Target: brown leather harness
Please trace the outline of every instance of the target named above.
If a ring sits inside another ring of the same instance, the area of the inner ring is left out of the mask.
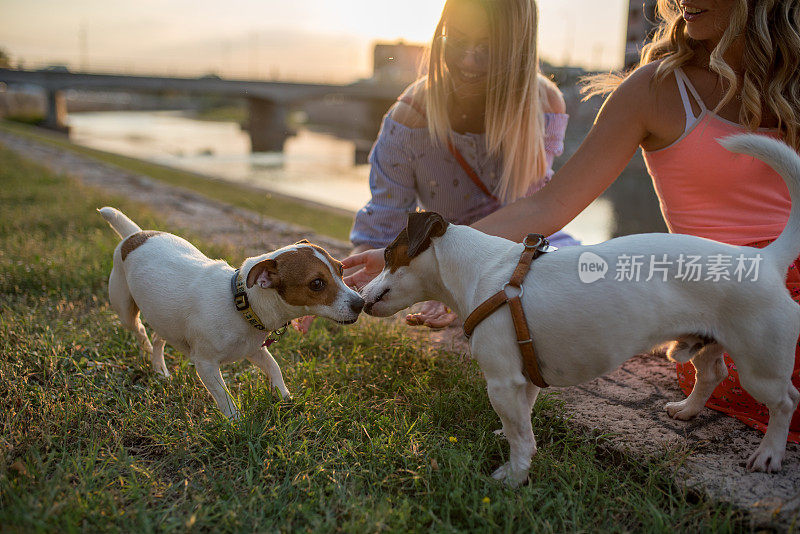
[[[548,243],[545,237],[540,234],[529,234],[524,241],[524,248],[518,264],[509,281],[501,290],[485,301],[472,311],[465,321],[463,326],[465,335],[469,338],[478,324],[498,309],[504,304],[508,303],[523,362],[523,369],[529,380],[534,384],[542,388],[549,387],[541,376],[532,338],[521,302],[521,298],[524,292],[523,282],[530,269],[532,261],[544,253],[554,250]],[[517,295],[511,297],[505,292],[508,285],[519,290]]]
[[[468,317],[464,323],[464,333],[468,339],[478,324],[504,304],[508,303],[523,360],[523,369],[528,378],[536,385],[543,388],[548,386],[541,375],[536,357],[532,338],[530,334],[521,301],[523,290],[522,284],[530,268],[532,261],[542,254],[553,249],[542,234],[529,234],[524,241],[525,248],[510,281],[497,293],[478,306]],[[449,139],[447,147],[470,180],[488,197],[497,202],[500,202],[488,189],[477,174]],[[425,110],[406,94],[399,96],[398,101],[408,105],[423,117],[426,117]],[[504,290],[509,286],[519,289],[519,294],[510,298]]]

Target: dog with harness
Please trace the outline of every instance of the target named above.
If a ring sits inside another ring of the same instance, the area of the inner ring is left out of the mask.
[[[510,448],[509,461],[494,472],[493,477],[514,486],[526,481],[536,445],[531,423],[531,410],[541,387],[576,385],[612,371],[629,358],[671,341],[667,356],[676,361],[691,361],[697,370],[697,382],[688,398],[665,405],[670,417],[685,420],[697,415],[727,371],[721,359],[725,350],[735,361],[743,387],[770,410],[769,426],[760,445],[747,461],[748,470],[772,472],[781,469],[790,422],[800,397],[791,380],[796,345],[800,331],[800,308],[791,298],[784,283],[788,266],[800,253],[800,157],[787,145],[761,135],[738,135],[720,141],[728,150],[760,158],[781,174],[789,187],[793,203],[788,224],[777,240],[764,249],[731,245],[693,236],[674,234],[643,234],[620,237],[598,245],[567,247],[553,252],[541,236],[531,235],[523,245],[482,233],[469,227],[450,224],[433,212],[410,213],[407,226],[385,250],[385,269],[361,290],[367,314],[387,317],[419,301],[440,300],[466,319],[464,325],[472,353],[485,375],[490,402],[500,417]],[[717,261],[724,257],[749,268],[722,276],[685,276],[687,257]],[[608,266],[629,263],[631,258],[653,258],[659,267],[639,277],[615,276]],[[582,277],[587,257],[606,269]]]

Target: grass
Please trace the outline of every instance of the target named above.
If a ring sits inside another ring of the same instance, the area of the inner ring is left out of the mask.
[[[248,110],[244,103],[239,105],[232,105],[212,106],[204,108],[193,114],[194,119],[208,121],[220,121],[235,122],[239,124],[246,124],[248,119]]]
[[[491,432],[500,424],[487,399],[484,382],[476,366],[458,355],[418,345],[389,323],[362,318],[353,328],[317,320],[308,337],[289,332],[272,348],[295,399],[282,402],[263,376],[248,364],[235,364],[223,368],[228,385],[241,404],[244,420],[235,426],[223,419],[186,359],[168,348],[167,364],[174,376],[167,381],[155,375],[107,304],[106,281],[117,239],[94,209],[105,204],[117,205],[146,227],[166,229],[156,216],[128,199],[111,198],[49,173],[0,147],[0,418],[0,530],[7,532],[136,531],[308,531],[661,532],[740,531],[749,528],[743,513],[683,492],[670,483],[667,458],[644,460],[607,452],[603,436],[583,436],[572,430],[555,396],[545,395],[538,402],[532,420],[539,445],[528,485],[514,491],[494,482],[489,475],[507,457],[507,444]],[[202,249],[238,264],[241,253],[198,244]]]
[[[273,193],[269,193],[257,188],[216,179],[120,155],[97,150],[71,143],[65,136],[53,133],[21,123],[0,120],[0,129],[40,142],[64,148],[85,156],[119,167],[132,172],[145,175],[168,184],[189,189],[212,199],[256,212],[268,217],[285,221],[307,227],[317,233],[347,241],[352,224],[352,215],[339,210]]]

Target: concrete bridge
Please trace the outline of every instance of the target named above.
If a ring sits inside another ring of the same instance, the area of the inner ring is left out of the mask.
[[[231,80],[210,76],[198,78],[181,78],[81,73],[74,73],[64,70],[39,70],[33,71],[9,69],[0,69],[0,81],[10,85],[22,84],[35,85],[43,88],[47,96],[47,108],[44,126],[55,130],[66,131],[67,109],[63,91],[69,89],[150,93],[176,93],[196,95],[211,95],[243,98],[247,100],[249,108],[249,119],[246,127],[249,133],[253,151],[280,151],[288,134],[286,120],[290,107],[308,101],[334,96],[341,99],[363,101],[372,104],[379,118],[405,87],[392,83],[382,83],[366,80],[346,85],[261,81]]]

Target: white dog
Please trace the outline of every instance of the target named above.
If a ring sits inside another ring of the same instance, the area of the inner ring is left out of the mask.
[[[697,383],[687,399],[665,405],[670,417],[688,420],[702,409],[716,385],[728,374],[721,355],[726,350],[735,361],[743,387],[770,410],[769,427],[761,443],[746,463],[750,470],[773,472],[781,468],[790,421],[800,396],[790,380],[800,327],[800,309],[784,287],[788,267],[800,252],[800,158],[789,146],[759,135],[741,135],[721,141],[728,150],[760,158],[778,171],[788,183],[793,203],[789,222],[779,238],[765,249],[734,246],[692,236],[669,234],[646,234],[621,237],[599,245],[564,248],[536,259],[524,284],[522,300],[542,376],[549,385],[564,386],[582,383],[615,369],[628,358],[674,339],[668,355],[679,362],[691,361],[697,371]],[[436,213],[410,214],[407,227],[385,251],[386,268],[362,290],[366,314],[388,316],[418,301],[437,300],[446,303],[464,318],[509,281],[524,245],[484,234],[466,226],[449,225]],[[490,402],[500,417],[510,446],[510,460],[492,475],[514,486],[525,481],[536,446],[529,415],[540,388],[526,380],[508,306],[503,306],[479,324],[470,340],[471,350],[486,377]],[[707,271],[686,276],[691,259],[706,259]],[[634,259],[643,264],[637,280],[628,268]],[[723,265],[730,265],[727,274],[720,275]],[[616,277],[608,266],[617,264]]]
[[[310,314],[323,316],[341,323],[354,323],[363,309],[363,299],[342,282],[342,266],[323,249],[304,241],[260,256],[247,258],[237,272],[222,260],[211,260],[186,240],[168,233],[143,230],[115,208],[105,207],[98,210],[123,240],[115,249],[109,283],[110,303],[124,326],[134,333],[143,352],[150,354],[153,370],[168,377],[163,355],[164,345],[168,343],[188,356],[194,364],[200,378],[224,414],[237,420],[239,412],[225,385],[220,372],[220,364],[238,361],[246,358],[267,374],[283,397],[289,396],[279,367],[267,348],[266,335],[284,327],[291,319]],[[152,346],[139,317],[140,309],[154,331]]]

